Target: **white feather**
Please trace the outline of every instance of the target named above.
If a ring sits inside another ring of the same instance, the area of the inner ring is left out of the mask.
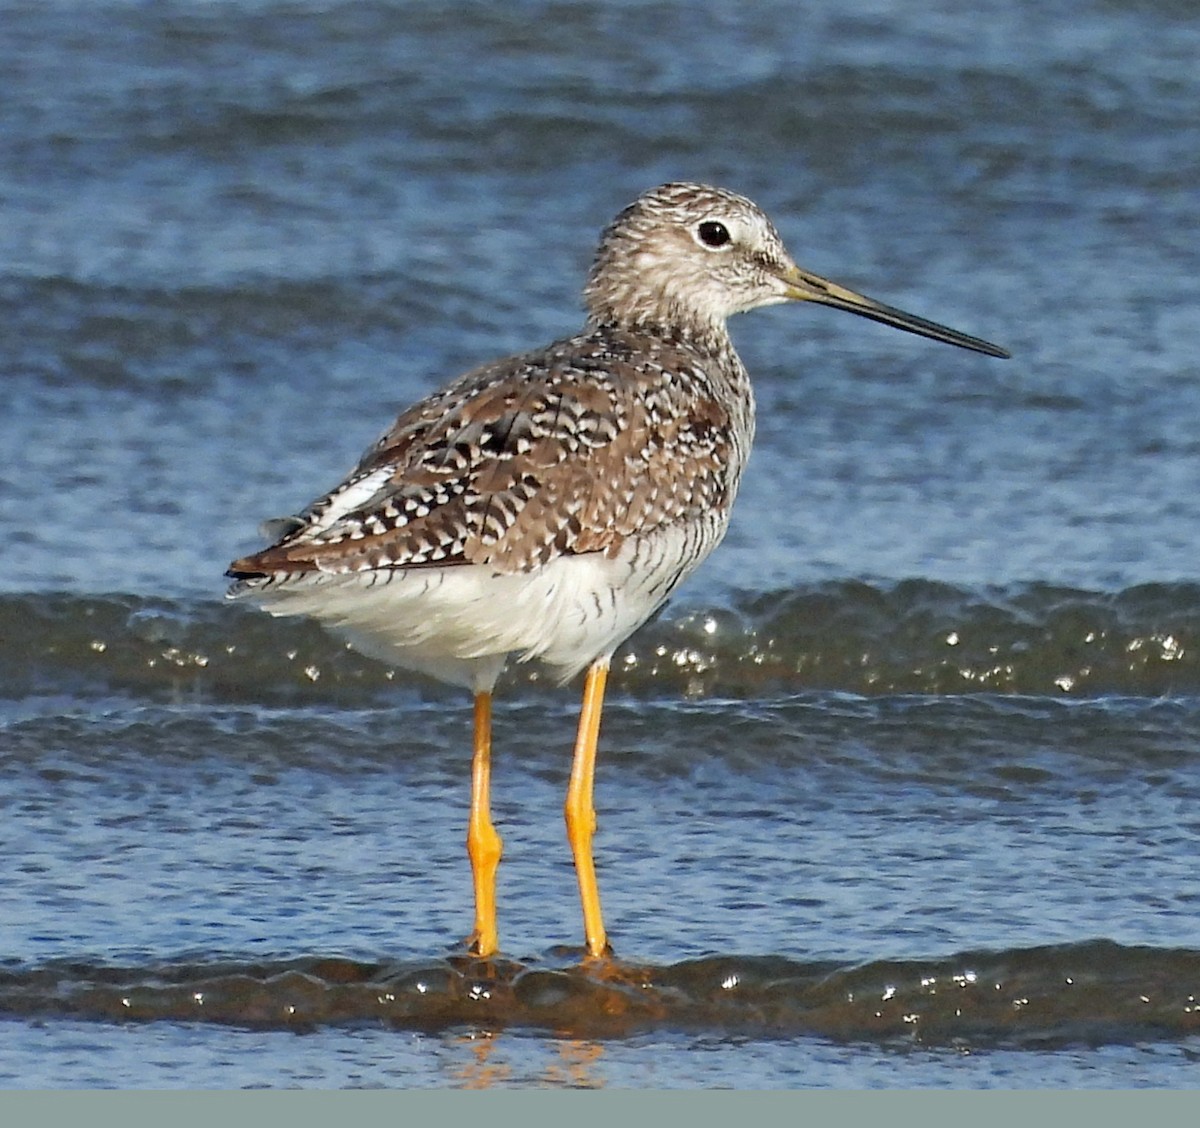
[[[242,582],[230,597],[253,599],[275,616],[307,615],[317,619],[366,654],[394,666],[416,670],[475,691],[490,690],[509,656],[521,661],[538,661],[563,683],[597,659],[609,655],[662,605],[675,587],[699,562],[694,548],[697,530],[675,528],[631,542],[613,559],[601,553],[560,556],[532,572],[499,576],[486,566],[468,565],[381,570],[347,574],[307,573]]]

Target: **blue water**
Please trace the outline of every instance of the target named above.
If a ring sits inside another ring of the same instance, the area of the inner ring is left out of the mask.
[[[675,3],[63,2],[0,4],[0,598],[0,847],[13,866],[0,887],[0,962],[20,978],[62,959],[93,968],[327,955],[420,962],[443,958],[470,923],[463,847],[469,716],[458,696],[355,659],[319,633],[219,607],[227,561],[258,546],[257,522],[299,507],[337,481],[400,408],[469,366],[577,329],[580,285],[600,228],[643,188],[667,179],[710,180],[750,195],[771,215],[800,264],[877,298],[1007,346],[1014,359],[998,363],[822,309],[773,309],[738,318],[731,327],[759,396],[759,437],[727,541],[616,669],[598,783],[600,883],[620,956],[667,968],[708,953],[855,964],[1105,941],[1158,953],[1164,981],[1196,942],[1200,730],[1197,726],[1196,528],[1200,527],[1200,243],[1200,13],[1178,2]],[[468,1024],[427,1030],[319,1022],[305,1034],[169,1019],[121,1024],[58,1013],[37,1021],[6,1002],[0,1084],[24,1085],[1194,1086],[1195,1026],[1108,1025],[1033,1046],[992,1028],[968,1047],[792,1031],[781,1037],[673,1021],[607,1038]],[[498,705],[497,815],[510,845],[501,878],[501,938],[513,959],[537,962],[580,927],[559,814],[575,699],[514,677]]]

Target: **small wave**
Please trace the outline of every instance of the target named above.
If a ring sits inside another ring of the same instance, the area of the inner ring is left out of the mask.
[[[1200,584],[1157,584],[1104,593],[1033,584],[999,589],[969,589],[925,581],[876,584],[845,580],[772,593],[738,594],[716,606],[672,608],[625,643],[614,660],[614,687],[635,695],[757,697],[817,690],[869,695],[989,693],[1083,697],[1108,694],[1139,696],[1190,695],[1200,691]],[[206,700],[341,701],[360,703],[420,680],[362,657],[308,621],[279,620],[215,600],[167,600],[125,595],[26,594],[0,595],[0,677],[6,696],[131,693],[162,701],[185,695]],[[511,666],[508,684],[533,688],[541,684],[536,667]]]
[[[369,1022],[405,1029],[442,1030],[451,1028],[551,1030],[568,1037],[622,1037],[650,1028],[774,1036],[818,1035],[835,1039],[956,1045],[961,1048],[1170,1040],[1200,1033],[1200,952],[1132,947],[1099,941],[996,952],[968,952],[945,959],[874,962],[854,967],[797,961],[778,956],[717,955],[660,967],[628,963],[580,964],[566,951],[544,965],[463,957],[412,963],[366,962],[339,957],[310,957],[270,962],[188,961],[120,967],[76,961],[0,970],[0,1015],[112,1021],[197,1021],[286,1029]]]

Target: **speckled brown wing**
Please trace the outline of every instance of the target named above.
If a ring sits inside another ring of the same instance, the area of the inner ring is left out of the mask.
[[[736,483],[730,480],[731,419],[715,391],[705,358],[685,345],[609,329],[476,369],[405,412],[339,487],[307,508],[273,547],[234,562],[229,573],[237,578],[312,571],[343,572],[465,564],[486,564],[499,573],[523,573],[562,553],[617,552],[624,540],[725,505]]]

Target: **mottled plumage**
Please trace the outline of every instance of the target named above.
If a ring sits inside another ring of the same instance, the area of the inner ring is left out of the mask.
[[[477,695],[476,780],[470,841],[478,906],[473,948],[485,955],[496,945],[488,888],[501,847],[486,815],[487,733],[480,713],[507,658],[541,661],[562,681],[591,668],[567,818],[580,875],[589,952],[603,951],[604,936],[590,868],[591,770],[604,674],[614,649],[652,615],[723,537],[754,434],[754,402],[749,380],[725,328],[730,314],[788,300],[813,300],[990,355],[1005,355],[994,346],[882,305],[796,268],[773,225],[751,201],[728,191],[695,184],[668,184],[646,193],[619,214],[603,234],[584,293],[588,319],[580,335],[473,370],[403,413],[344,482],[295,517],[272,524],[277,544],[233,563],[231,597],[253,599],[275,614],[313,615],[375,657],[471,688]]]
[[[736,360],[709,357],[681,342],[657,341],[647,350],[645,337],[607,326],[532,353],[485,365],[404,413],[366,455],[348,480],[300,514],[279,544],[233,566],[235,571],[356,573],[379,568],[479,565],[501,574],[526,572],[564,553],[617,552],[626,539],[728,507],[746,451],[751,423],[748,386]],[[681,462],[693,468],[685,477],[677,472]]]

